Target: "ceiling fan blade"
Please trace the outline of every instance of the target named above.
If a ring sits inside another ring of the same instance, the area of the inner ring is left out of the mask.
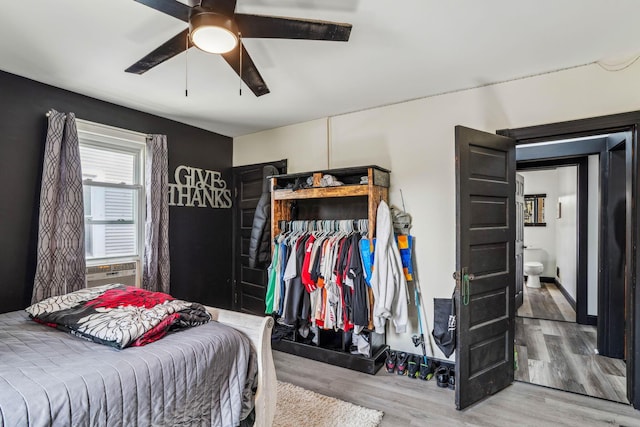
[[[169,59],[186,50],[186,42],[188,38],[188,29],[186,29],[181,32],[150,53],[128,68],[125,71],[130,73],[141,74]],[[189,38],[189,47],[194,46]]]
[[[185,22],[189,22],[189,16],[192,8],[184,4],[175,0],[134,0],[140,3],[181,20]]]
[[[200,6],[205,9],[211,9],[218,13],[222,14],[229,17],[232,17],[234,13],[236,5],[236,0],[202,0]]]
[[[246,49],[242,45],[242,79],[255,95],[257,97],[270,93],[270,91],[251,58]],[[238,51],[239,47],[238,45],[235,49],[222,55],[226,61],[235,71],[240,76],[240,60]]]
[[[265,38],[298,39],[337,41],[348,41],[352,27],[352,24],[313,20],[294,19],[283,17],[239,14],[235,14],[235,20],[239,30],[243,38]]]

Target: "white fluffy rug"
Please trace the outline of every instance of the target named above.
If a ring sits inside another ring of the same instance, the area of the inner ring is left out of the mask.
[[[298,427],[302,426],[309,427],[375,427],[379,425],[384,412],[366,408],[344,401],[316,393],[288,383],[278,381],[277,391],[278,393],[276,414],[273,427]]]

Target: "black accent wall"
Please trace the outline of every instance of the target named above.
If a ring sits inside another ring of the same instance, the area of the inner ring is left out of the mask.
[[[23,309],[30,304],[36,259],[39,198],[41,171],[47,122],[45,113],[52,108],[62,112],[74,112],[78,118],[134,131],[168,135],[169,181],[173,183],[173,172],[177,166],[184,165],[221,172],[224,180],[231,186],[232,138],[64,90],[0,71],[0,312]],[[170,213],[171,292],[175,297],[226,308],[232,307],[231,265],[232,230],[232,209],[221,209],[172,206]]]

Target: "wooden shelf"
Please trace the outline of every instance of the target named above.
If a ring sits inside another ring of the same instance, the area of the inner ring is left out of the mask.
[[[321,199],[332,199],[356,197],[360,197],[367,200],[360,200],[356,202],[344,202],[365,206],[368,212],[367,217],[369,221],[369,239],[373,238],[375,234],[375,221],[378,204],[383,200],[388,201],[389,171],[377,166],[361,167],[340,169],[318,172],[312,172],[284,175],[271,176],[272,200],[271,206],[272,238],[280,233],[279,220],[291,220],[291,206],[296,201],[315,200],[321,205]],[[331,187],[324,187],[318,186],[324,173],[332,174],[347,185]],[[305,180],[311,176],[316,186],[294,190],[290,188],[281,188],[285,186],[290,187],[301,179]],[[363,176],[367,176],[367,184],[351,184],[359,181]],[[298,218],[301,219],[333,219],[330,217],[322,218]]]
[[[360,185],[347,185],[332,187],[321,187],[305,188],[296,190],[288,189],[278,189],[273,192],[273,196],[274,200],[286,200],[309,199],[343,197],[358,196],[368,196],[369,192],[368,185],[364,184]]]

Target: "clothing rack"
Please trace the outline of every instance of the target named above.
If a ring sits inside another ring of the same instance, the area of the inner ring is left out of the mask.
[[[370,254],[363,256],[362,251],[371,247],[363,241],[374,239],[377,209],[382,199],[387,203],[390,178],[388,170],[373,165],[350,168],[305,172],[271,177],[271,225],[273,245],[272,257],[277,252],[280,262],[284,262],[283,255],[291,254],[291,242],[301,238],[314,239],[309,256],[309,270],[305,269],[307,243],[300,271],[305,273],[300,279],[303,291],[309,298],[309,305],[330,292],[339,297],[352,295],[352,305],[346,304],[341,307],[347,307],[346,318],[353,316],[353,330],[348,331],[341,327],[336,328],[339,319],[324,318],[321,326],[317,310],[314,317],[308,316],[312,324],[315,319],[318,330],[318,341],[309,343],[300,327],[305,325],[299,321],[291,339],[287,338],[272,342],[272,348],[292,354],[367,373],[374,374],[383,366],[387,349],[385,333],[377,334],[369,323],[359,335],[355,327],[364,325],[355,319],[357,301],[367,300],[369,307],[373,297],[371,288],[365,283],[363,289],[361,275],[350,265],[345,279],[343,269],[342,288],[337,282],[339,276],[329,272],[327,281],[328,266],[343,253],[348,257],[348,253],[335,246],[335,242],[344,236],[343,245],[357,240],[360,247],[360,261],[370,259]],[[318,183],[325,174],[329,174],[344,182],[360,183],[363,176],[367,176],[367,184],[356,184],[337,187],[321,187],[301,188],[295,191],[291,189],[297,181],[312,176]],[[359,346],[358,354],[352,353],[352,346],[366,343],[366,334],[369,339],[368,355]],[[336,298],[335,303],[323,306],[337,314],[340,298]],[[310,287],[316,276],[317,289],[307,293],[306,285]],[[300,288],[295,276],[290,283],[290,290]],[[347,280],[354,280],[354,292],[345,292],[350,286]],[[273,311],[276,299],[274,294],[271,308],[265,298],[265,305]],[[295,232],[294,228],[302,230],[322,230],[326,231]],[[365,299],[356,290],[366,290]],[[320,250],[325,250],[324,258],[318,258]],[[280,275],[280,284],[281,296],[283,275]],[[335,287],[343,293],[335,294]],[[324,314],[320,304],[320,318]],[[334,250],[329,252],[332,242]],[[305,298],[301,308],[306,306]],[[277,308],[287,306],[286,302]],[[276,276],[274,284],[279,284]],[[362,220],[352,218],[368,218]],[[285,284],[285,298],[287,289]],[[306,275],[307,270],[311,277]]]
[[[334,233],[338,232],[368,234],[369,219],[349,219],[347,220],[304,220],[280,221],[279,225],[281,232],[327,232]]]

